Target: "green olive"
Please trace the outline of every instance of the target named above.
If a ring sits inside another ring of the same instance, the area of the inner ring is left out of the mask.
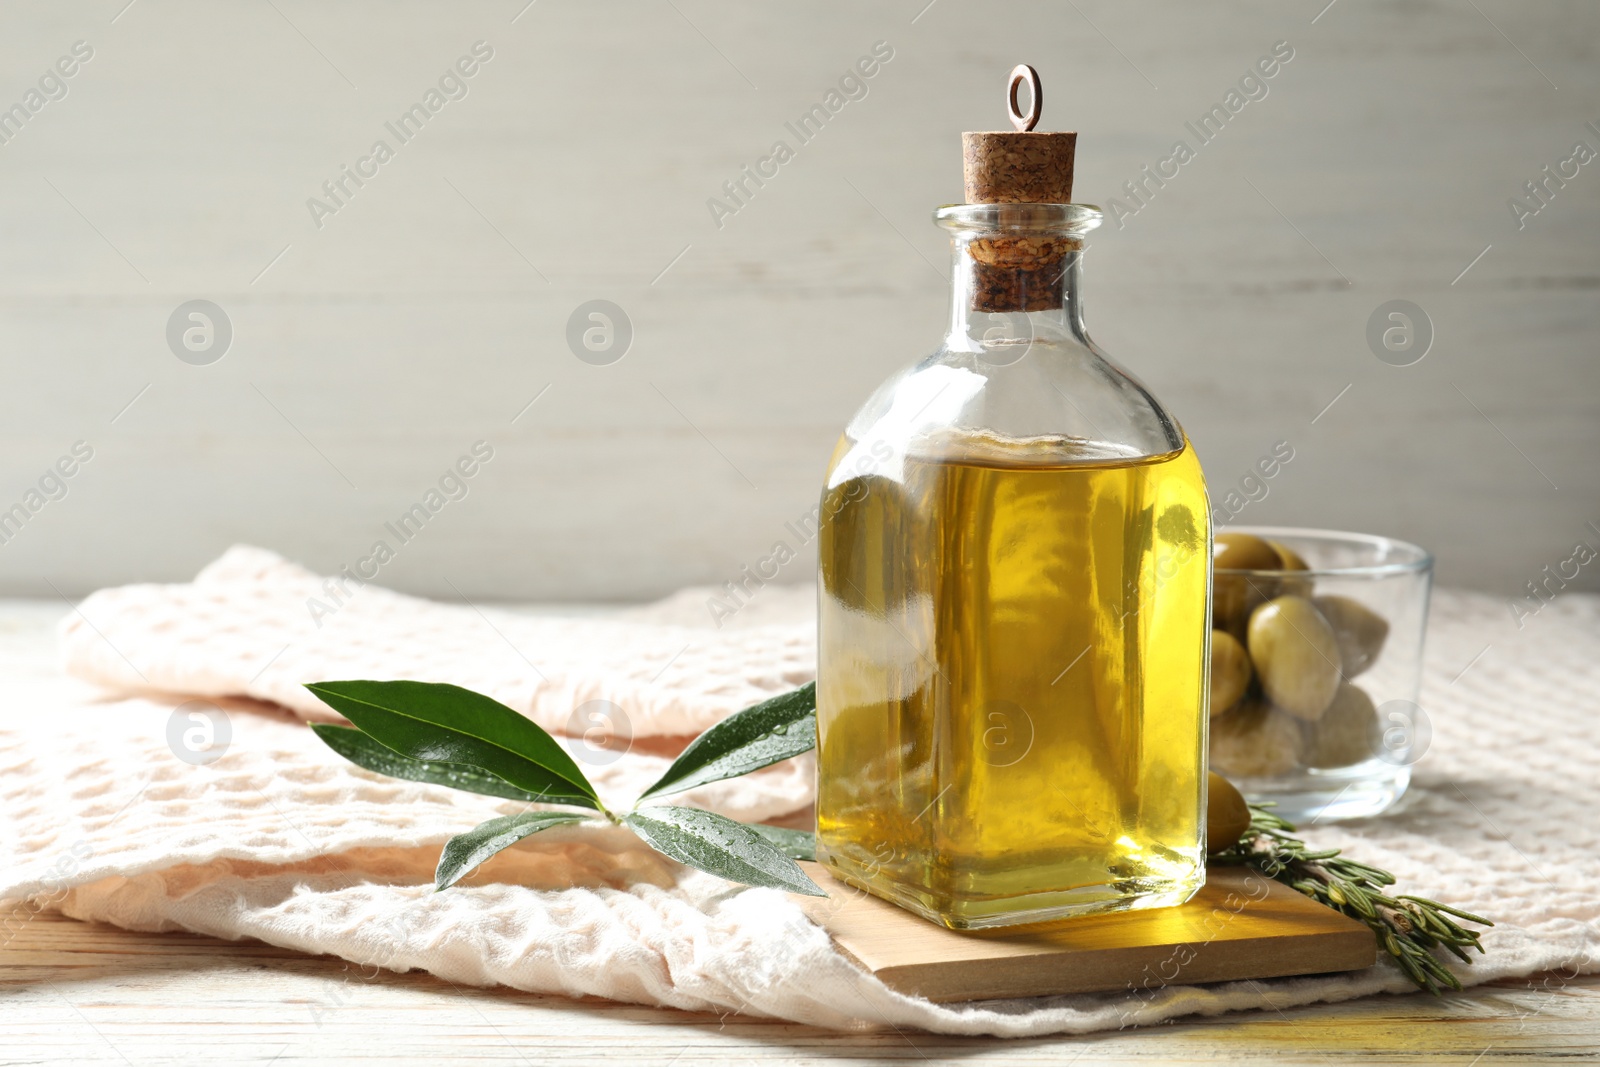
[[[1384,645],[1389,628],[1386,620],[1357,600],[1341,596],[1321,596],[1313,599],[1313,603],[1333,628],[1339,651],[1344,678],[1353,678],[1365,671],[1376,661]]]
[[[1243,570],[1274,570],[1280,568],[1280,557],[1270,542],[1254,535],[1240,532],[1218,533],[1214,538],[1213,562],[1216,569]]]
[[[1362,762],[1373,755],[1378,719],[1373,703],[1363,690],[1353,685],[1341,684],[1332,703],[1320,719],[1306,727],[1305,764],[1320,768],[1344,767]]]
[[[1333,699],[1341,677],[1341,660],[1333,629],[1310,600],[1293,595],[1277,597],[1255,609],[1248,625],[1248,649],[1264,691],[1273,704],[1303,720],[1313,721],[1322,715]]]
[[[1251,613],[1257,606],[1277,594],[1277,580],[1269,575],[1220,573],[1227,571],[1277,571],[1282,563],[1280,557],[1268,542],[1252,534],[1229,532],[1216,535],[1214,539],[1213,624],[1215,628],[1225,630],[1242,639]]]
[[[1217,716],[1233,708],[1243,696],[1252,677],[1251,662],[1242,643],[1226,631],[1216,630],[1212,631],[1210,685],[1210,715]]]
[[[1272,777],[1290,772],[1299,764],[1303,745],[1301,731],[1295,719],[1284,712],[1259,701],[1250,700],[1234,710],[1210,720],[1210,762],[1220,773],[1239,778]]]
[[[1310,571],[1306,561],[1292,549],[1278,541],[1269,540],[1267,543],[1273,548],[1279,558],[1279,568],[1286,573],[1279,581],[1278,591],[1280,595],[1295,595],[1310,598],[1313,588],[1312,578],[1299,576],[1292,573]]]
[[[1245,800],[1237,788],[1225,778],[1211,771],[1208,775],[1208,799],[1206,815],[1207,835],[1207,852],[1215,854],[1226,850],[1237,844],[1249,828],[1251,815]]]

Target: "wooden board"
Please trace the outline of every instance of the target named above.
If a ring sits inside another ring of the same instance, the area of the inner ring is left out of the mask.
[[[946,1002],[1086,992],[1154,990],[1163,986],[1342,971],[1368,967],[1376,961],[1376,939],[1364,926],[1257,872],[1233,867],[1209,870],[1207,884],[1189,903],[1178,907],[1092,916],[1008,931],[957,932],[934,925],[898,907],[838,881],[820,865],[802,864],[829,898],[805,898],[809,915],[830,932],[838,946],[896,991]]]

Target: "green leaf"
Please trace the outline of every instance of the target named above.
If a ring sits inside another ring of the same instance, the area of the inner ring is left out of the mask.
[[[582,821],[587,816],[569,812],[536,811],[487,820],[471,830],[453,837],[444,846],[436,872],[436,892],[446,889],[486,860],[507,847],[533,834],[554,826]]]
[[[687,865],[734,882],[752,886],[776,888],[812,896],[827,895],[786,854],[753,829],[729,818],[706,811],[674,806],[655,806],[625,814],[621,820],[652,848]]]
[[[813,749],[816,741],[815,710],[815,682],[729,716],[697,737],[658,780],[641,796],[641,800],[683,791],[707,783],[739,776]]]
[[[353,727],[316,723],[310,728],[329,747],[349,761],[365,769],[390,777],[444,786],[485,795],[521,801],[533,801],[540,798],[497,777],[457,764],[415,760],[397,753]]]
[[[408,681],[374,681],[352,680],[311,683],[305,687],[381,744],[411,759],[434,763],[461,764],[494,775],[541,800],[601,809],[596,791],[566,752],[549,734],[523,716],[488,697],[454,685]]]
[[[792,859],[811,861],[815,861],[815,840],[813,832],[759,824],[744,824]]]

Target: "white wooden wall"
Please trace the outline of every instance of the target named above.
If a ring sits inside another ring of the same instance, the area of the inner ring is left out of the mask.
[[[106,583],[184,579],[234,541],[266,545],[320,569],[354,562],[478,440],[494,455],[382,572],[384,583],[443,597],[634,599],[735,577],[812,505],[835,434],[875,383],[930,349],[944,320],[946,250],[930,209],[960,198],[959,132],[1000,127],[1003,77],[1020,60],[1039,67],[1046,85],[1044,128],[1078,128],[1078,200],[1105,204],[1170,146],[1279,40],[1294,58],[1121,229],[1105,227],[1086,262],[1090,327],[1180,415],[1219,494],[1280,439],[1297,457],[1239,519],[1386,531],[1434,548],[1442,581],[1512,594],[1600,527],[1600,161],[1582,167],[1521,230],[1507,203],[1581,141],[1600,150],[1600,9],[1591,3],[1442,0],[1226,4],[1071,2],[722,3],[709,0],[398,2],[37,1],[0,8],[0,107],[24,98],[79,40],[94,53],[0,150],[0,510],[18,502],[78,440],[94,453],[0,550],[0,594],[73,595]],[[706,201],[769,147],[881,40],[893,58],[735,214],[715,225]],[[1373,310],[1401,297],[1421,305],[1437,332],[1427,358],[1408,368],[1379,362],[1364,337]],[[209,366],[180,362],[164,337],[173,309],[194,298],[217,302],[233,325],[230,350]],[[624,307],[635,335],[621,362],[590,366],[567,348],[568,315],[592,298]],[[384,130],[480,40],[494,53],[408,144]],[[305,202],[382,137],[395,155],[318,228]],[[1573,585],[1600,589],[1596,562]],[[809,554],[783,574],[806,578]]]

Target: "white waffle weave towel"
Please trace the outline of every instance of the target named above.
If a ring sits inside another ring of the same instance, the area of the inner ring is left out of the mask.
[[[60,626],[66,678],[0,646],[12,668],[0,691],[0,940],[38,907],[142,930],[182,929],[333,954],[364,966],[426,970],[453,981],[701,1010],[750,1012],[834,1028],[897,1026],[953,1033],[1021,1036],[1145,1025],[1178,1015],[1294,1005],[1410,988],[1387,964],[1358,974],[1164,989],[1154,996],[1092,995],[940,1006],[895,994],[851,963],[781,892],[737,888],[659,857],[619,829],[588,825],[547,831],[500,855],[455,889],[434,895],[430,876],[444,839],[517,804],[375,776],[345,763],[317,741],[300,719],[332,716],[299,686],[310,680],[360,677],[447,680],[488,693],[560,733],[585,701],[605,700],[620,709],[636,742],[620,759],[590,752],[593,776],[608,798],[623,802],[656,776],[682,739],[737,709],[809,679],[814,664],[812,591],[763,589],[749,609],[717,630],[697,590],[624,615],[564,617],[432,603],[365,586],[329,603],[328,582],[263,550],[238,547],[186,585],[125,587],[95,593]],[[1436,596],[1423,697],[1435,734],[1403,808],[1375,821],[1312,827],[1310,838],[1397,873],[1403,888],[1498,918],[1486,957],[1459,972],[1467,982],[1553,971],[1565,976],[1600,966],[1600,597],[1565,596],[1519,627],[1503,601],[1446,592]],[[693,802],[749,821],[801,811],[811,803],[811,764],[802,760],[689,794]],[[167,737],[190,722],[178,707],[194,698],[212,702],[230,736],[222,758],[199,765],[178,758]]]

